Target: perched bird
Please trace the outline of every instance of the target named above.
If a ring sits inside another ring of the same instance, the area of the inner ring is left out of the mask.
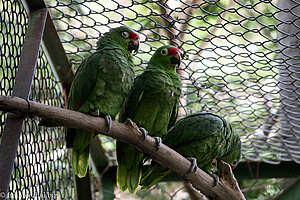
[[[132,51],[138,52],[139,44],[139,35],[133,30],[125,26],[120,26],[122,27],[112,28],[98,40],[96,52],[92,54],[83,61],[77,71],[73,82],[71,88],[68,100],[68,109],[90,114],[97,116],[105,117],[108,129],[110,128],[112,118],[115,118],[121,109],[127,95],[133,85],[135,74],[133,69],[134,68]],[[68,129],[66,133],[67,148],[73,148],[73,155],[72,162],[73,172],[80,178],[85,176],[87,172],[89,159],[89,144],[96,133],[75,129]]]
[[[160,137],[167,132],[168,127],[172,126],[176,120],[179,102],[179,98],[181,94],[181,83],[179,77],[176,73],[176,66],[180,65],[181,59],[180,50],[174,46],[168,45],[158,48],[151,58],[145,70],[141,75],[137,77],[131,90],[120,113],[120,121],[123,122],[128,118],[134,121],[139,127],[143,127],[149,135],[157,137],[157,147],[159,147],[161,141]],[[117,183],[120,189],[124,192],[128,187],[129,193],[135,193],[141,178],[141,168],[143,164],[143,154],[138,151],[134,148],[117,140],[117,146],[116,146],[118,166],[117,171]]]
[[[182,155],[187,157],[193,163],[190,172],[195,170],[197,165],[203,170],[214,177],[217,185],[218,177],[214,174],[216,171],[216,167],[212,165],[212,160],[222,160],[230,165],[234,169],[237,165],[241,156],[241,143],[239,135],[233,132],[231,127],[223,118],[211,113],[203,113],[199,113],[191,114],[179,120],[168,132],[163,139],[163,143],[167,145]],[[168,168],[164,167],[156,162],[153,162],[143,176],[141,181],[142,189],[147,189],[151,187],[165,176],[171,173],[171,172]]]

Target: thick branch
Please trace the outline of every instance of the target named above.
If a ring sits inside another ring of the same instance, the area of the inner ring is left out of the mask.
[[[156,147],[155,140],[149,136],[142,142],[143,137],[135,124],[130,120],[123,124],[118,122],[113,121],[111,130],[106,133],[106,126],[104,118],[95,117],[85,114],[65,109],[49,106],[31,101],[27,101],[24,99],[16,97],[12,97],[0,96],[0,110],[30,116],[34,116],[49,120],[60,126],[65,126],[63,127],[81,129],[95,132],[103,134],[129,144],[148,155],[153,159],[172,170],[192,184],[197,189],[201,191],[206,197],[213,199],[245,199],[240,191],[236,191],[232,189],[225,182],[221,181],[213,188],[214,179],[199,168],[195,173],[187,173],[191,165],[190,161],[185,158],[173,150],[164,145],[161,146],[158,151],[155,151]]]

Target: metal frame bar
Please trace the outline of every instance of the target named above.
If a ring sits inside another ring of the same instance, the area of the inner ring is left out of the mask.
[[[76,74],[73,72],[71,64],[68,59],[60,39],[58,35],[54,25],[49,12],[46,20],[45,29],[42,40],[42,46],[45,53],[50,64],[54,69],[58,79],[62,85],[64,92],[65,100],[66,100],[70,90],[71,84]],[[38,9],[47,8],[43,0],[21,0],[26,9],[28,13]]]
[[[295,178],[300,176],[300,164],[298,164],[292,161],[283,161],[280,163],[276,165],[263,162],[247,161],[246,162],[242,162],[238,164],[237,168],[233,170],[234,175],[237,180],[240,181],[246,179],[257,179],[278,178]],[[184,180],[179,176],[173,173],[169,175],[164,177],[161,181],[164,182],[180,182]],[[103,176],[108,177],[115,181],[116,171],[117,166],[111,166]],[[148,168],[148,166],[143,166],[143,171],[146,171]]]
[[[53,64],[63,88],[65,99],[68,95],[71,84],[74,77],[74,73],[68,60],[53,23],[43,0],[23,0],[22,2],[28,13],[31,17],[29,21],[28,27],[25,38],[19,65],[14,87],[13,96],[23,97],[23,98],[28,99],[30,92],[33,79],[39,51],[42,41],[44,43],[46,48],[44,50]],[[0,145],[0,200],[6,199],[13,170],[14,162],[16,158],[20,135],[22,132],[24,117],[9,113],[8,113]]]
[[[65,101],[67,104],[67,99],[73,79],[75,75],[71,66],[50,15],[43,0],[22,0],[23,5],[31,17],[29,23],[20,60],[17,76],[15,82],[15,86],[13,96],[23,97],[23,98],[28,99],[33,79],[39,51],[41,45],[51,65],[54,69],[62,86]],[[0,150],[0,200],[6,199],[13,169],[17,153],[17,148],[19,144],[19,140],[22,129],[24,118],[23,116],[18,116],[12,113],[8,113],[4,129],[4,132],[1,139]],[[90,187],[87,187],[87,183],[91,183],[88,176],[83,180],[78,180],[75,177],[75,188],[82,192],[85,196],[76,193],[76,199],[91,199],[91,191]],[[3,192],[5,193],[5,197],[3,197]]]
[[[51,18],[50,14],[49,14],[46,21],[45,30],[43,37],[43,43],[45,47],[43,50],[45,51],[48,60],[51,60],[51,62],[60,82],[62,85],[63,93],[65,98],[65,102],[67,103],[67,99],[70,89],[73,80],[75,76],[75,74],[72,69],[72,67],[67,57],[64,49]]]
[[[15,81],[13,96],[16,96],[28,99],[30,92],[33,79],[34,78],[35,68],[37,62],[40,46],[48,12],[46,8],[38,10],[31,13],[31,18],[30,18],[20,59],[20,63],[18,69]],[[19,144],[19,140],[22,129],[24,118],[23,116],[19,116],[8,112],[3,134],[1,139],[0,150],[0,190],[1,194],[0,199],[6,199],[9,187],[10,180],[14,165],[14,163],[17,153],[17,148]],[[3,192],[5,193],[5,197],[3,197]]]
[[[233,172],[238,180],[247,179],[257,179],[276,178],[295,178],[299,176],[300,176],[300,165],[293,161],[282,161],[278,164],[270,164],[265,162],[245,161],[247,162],[242,162],[238,164],[237,168],[233,170]]]
[[[235,177],[238,181],[246,179],[257,179],[278,178],[295,178],[299,176],[300,176],[300,164],[298,164],[292,161],[283,161],[276,165],[263,162],[247,161],[246,162],[242,162],[238,164],[237,168],[233,170],[234,175]],[[162,181],[182,181],[182,178],[174,174],[171,174],[165,177],[164,177]]]

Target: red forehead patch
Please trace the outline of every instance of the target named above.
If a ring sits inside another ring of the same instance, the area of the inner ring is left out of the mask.
[[[129,38],[132,39],[140,39],[139,35],[131,31],[129,33]]]
[[[180,55],[180,50],[177,48],[168,48],[168,54],[170,55],[174,55],[178,52]]]

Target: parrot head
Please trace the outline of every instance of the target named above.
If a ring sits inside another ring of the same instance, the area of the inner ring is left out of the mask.
[[[219,159],[222,160],[230,165],[232,169],[235,169],[241,158],[241,142],[240,138],[238,134],[232,133],[233,134],[232,141],[231,145],[232,147],[228,153],[224,156]]]
[[[140,38],[138,34],[132,29],[126,26],[122,26],[115,28],[111,28],[110,31],[104,34],[104,37],[100,38],[96,45],[100,46],[103,41],[107,37],[108,37],[113,41],[117,43],[127,50],[131,53],[134,51],[135,54],[137,52],[139,48]]]
[[[181,55],[180,51],[177,47],[170,45],[166,45],[157,49],[156,51],[151,58],[149,62],[149,64],[154,63],[152,64],[157,63],[161,64],[161,66],[166,67],[166,70],[174,70],[178,64],[179,66],[181,62]]]

